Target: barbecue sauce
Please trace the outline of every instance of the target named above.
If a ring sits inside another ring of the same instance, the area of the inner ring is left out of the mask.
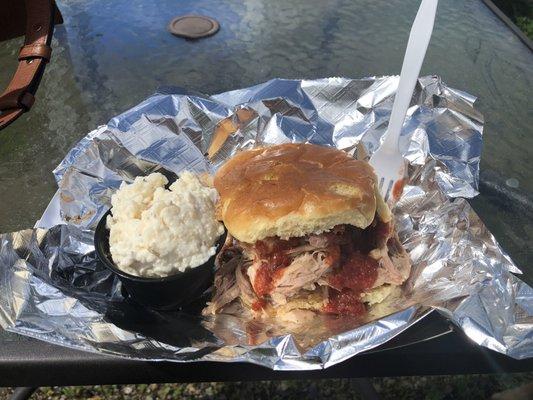
[[[265,300],[263,299],[257,299],[252,303],[252,307],[251,307],[253,311],[258,312],[264,309],[266,306],[267,305]]]
[[[281,240],[281,239],[270,238],[256,242],[255,249],[262,263],[256,274],[254,282],[254,287],[256,294],[260,297],[264,297],[272,291],[276,278],[281,274],[280,270],[291,264],[291,258],[285,251],[297,246],[299,241],[298,239]]]
[[[339,290],[346,289],[361,293],[371,288],[376,280],[377,276],[378,262],[370,257],[359,252],[354,252],[333,274],[329,276],[328,283],[333,287]]]
[[[367,310],[360,298],[362,293],[372,287],[377,278],[377,273],[378,263],[370,257],[359,252],[353,252],[337,271],[328,277],[328,283],[336,289],[330,289],[328,297],[328,302],[324,308],[325,312],[335,314],[357,316],[362,314]]]
[[[393,187],[392,194],[394,200],[398,200],[401,196],[402,195],[405,184],[405,180],[403,179],[399,179],[401,180],[396,181]]]
[[[360,301],[361,294],[372,287],[377,278],[379,263],[368,255],[371,250],[381,246],[389,235],[391,227],[391,223],[384,223],[376,218],[370,226],[364,230],[348,225],[339,225],[331,231],[322,234],[327,240],[328,253],[335,253],[335,258],[339,260],[333,271],[327,279],[331,287],[324,311],[328,313],[357,316],[365,311],[365,305]],[[292,258],[286,251],[306,243],[307,238],[294,238],[287,240],[282,240],[278,238],[269,238],[257,242],[254,246],[257,256],[262,262],[256,273],[254,283],[254,290],[259,298],[252,306],[253,311],[259,311],[264,308],[266,304],[264,299],[274,288],[275,283],[283,273],[283,269],[292,263]]]
[[[328,302],[322,311],[333,314],[357,316],[364,314],[366,310],[365,305],[361,302],[359,293],[348,290],[339,291],[331,290],[329,296]]]

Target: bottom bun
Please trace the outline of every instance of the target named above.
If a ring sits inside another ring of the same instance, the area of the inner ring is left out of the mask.
[[[287,303],[280,306],[270,307],[265,313],[285,321],[294,321],[296,319],[301,320],[304,314],[296,311],[309,311],[321,313],[328,302],[326,291],[322,288],[318,288],[314,291],[304,291],[287,301]],[[369,306],[374,306],[379,304],[389,297],[394,290],[396,286],[385,284],[361,294],[361,301]]]

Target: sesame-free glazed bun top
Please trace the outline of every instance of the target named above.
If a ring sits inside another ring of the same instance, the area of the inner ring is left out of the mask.
[[[386,222],[391,219],[390,212],[377,191],[376,178],[372,168],[368,163],[354,159],[344,152],[331,147],[308,144],[283,144],[240,152],[224,164],[215,175],[214,185],[220,196],[218,207],[218,216],[224,223],[230,234],[242,242],[252,243],[267,237],[278,236],[283,239],[302,236],[313,233],[317,234],[328,230],[339,224],[350,224],[363,229],[370,225],[374,218],[377,209],[380,218]]]

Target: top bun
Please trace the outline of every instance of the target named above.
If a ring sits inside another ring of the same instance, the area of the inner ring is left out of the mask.
[[[248,243],[253,243],[266,237],[277,236],[283,239],[319,233],[332,229],[335,225],[350,224],[363,229],[370,225],[377,211],[383,221],[387,222],[391,218],[390,211],[377,191],[376,178],[372,168],[368,163],[354,159],[344,152],[334,148],[309,144],[283,144],[240,152],[224,164],[215,175],[214,185],[220,195],[218,207],[219,218],[223,221],[230,234],[240,241]]]

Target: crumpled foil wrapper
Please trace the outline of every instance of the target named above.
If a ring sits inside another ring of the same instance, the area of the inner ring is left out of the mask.
[[[163,168],[178,173],[183,170],[212,173],[235,152],[256,146],[292,142],[308,142],[337,147],[354,155],[362,143],[370,155],[378,146],[388,122],[399,77],[355,79],[274,80],[249,88],[208,96],[172,89],[163,90],[89,134],[76,145],[54,171],[59,189],[36,228],[0,236],[0,324],[7,330],[73,348],[147,360],[192,361],[196,360],[247,361],[283,371],[325,368],[381,344],[394,337],[435,309],[449,318],[477,343],[515,358],[533,357],[533,289],[511,274],[521,274],[465,200],[477,194],[479,160],[481,155],[483,118],[473,105],[475,97],[447,86],[435,75],[419,79],[401,135],[401,149],[409,164],[409,178],[402,197],[393,210],[401,239],[413,262],[412,274],[401,293],[371,310],[366,320],[335,319],[336,323],[320,319],[290,335],[254,327],[254,344],[250,344],[250,330],[238,315],[223,315],[207,321],[198,315],[205,302],[168,314],[142,308],[124,298],[119,282],[95,259],[93,240],[94,227],[110,205],[110,197],[122,182]],[[212,140],[219,135],[226,136],[213,154]]]

